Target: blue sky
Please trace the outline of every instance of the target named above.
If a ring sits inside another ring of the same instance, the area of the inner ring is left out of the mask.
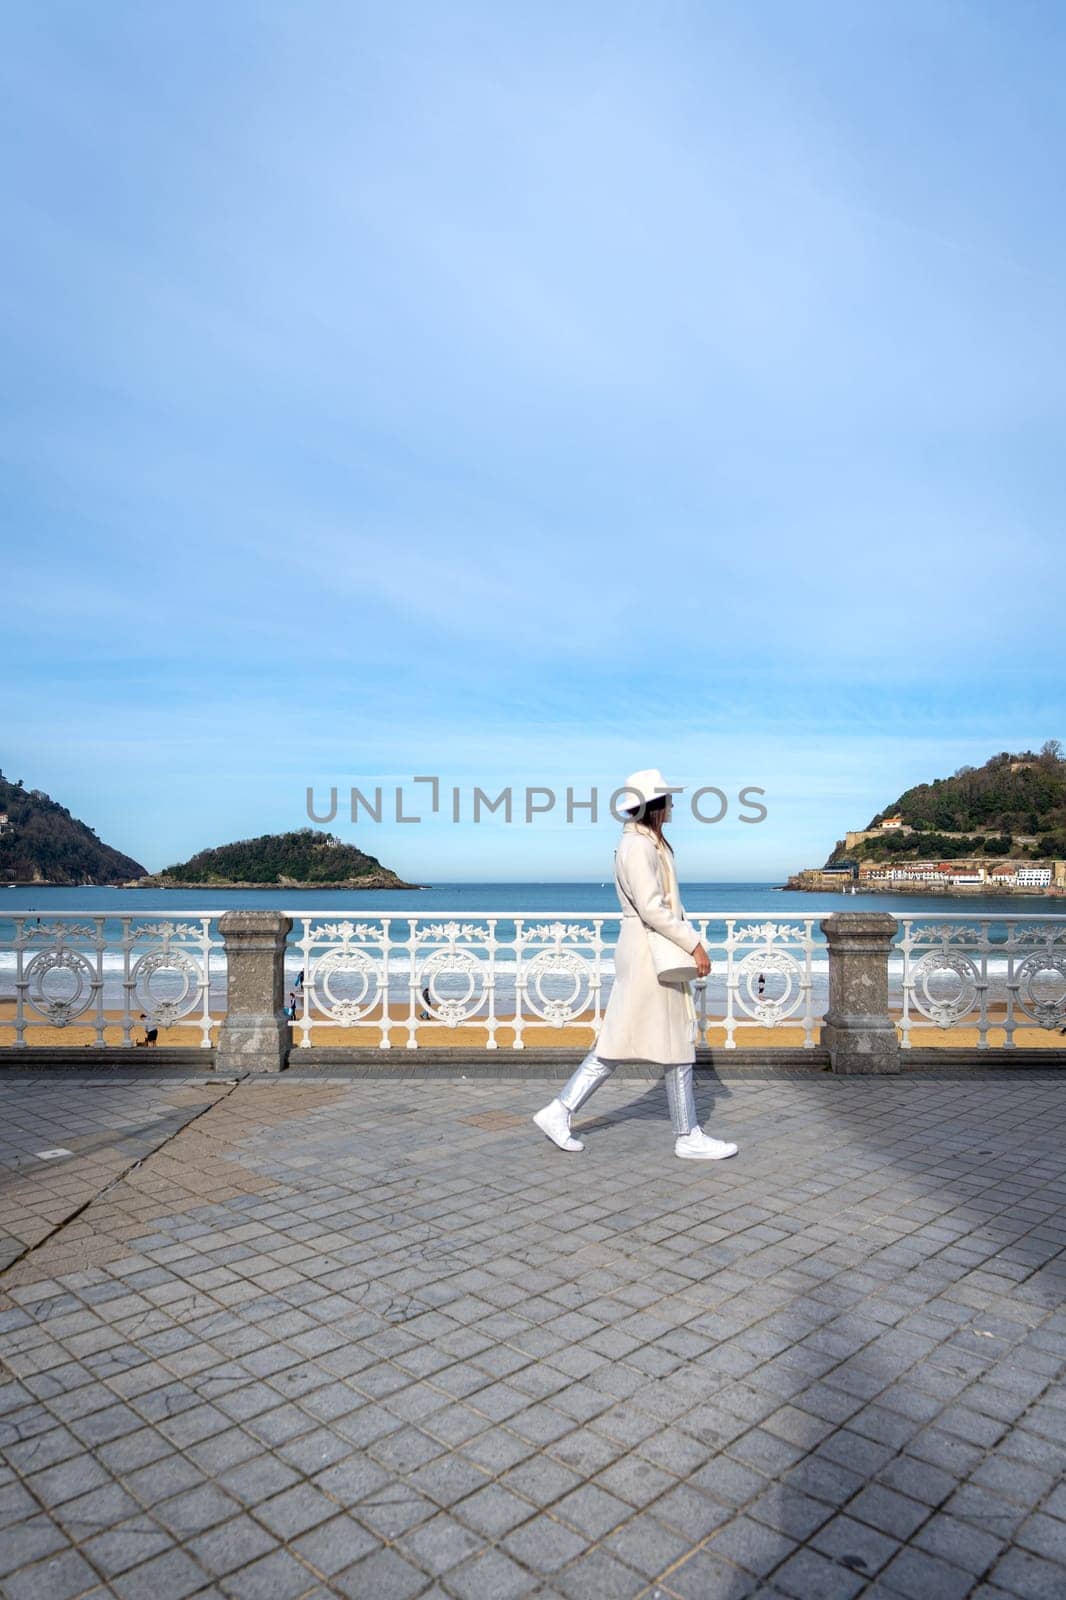
[[[151,868],[226,839],[303,824],[306,785],[391,784],[428,772],[464,789],[542,783],[611,789],[633,768],[658,764],[675,782],[766,789],[767,822],[674,828],[683,878],[768,879],[815,860],[909,784],[1066,732],[1061,637],[1066,230],[1061,204],[1066,16],[1056,4],[850,3],[474,5],[45,3],[8,9],[0,77],[5,295],[0,306],[4,570],[2,770],[50,792]],[[605,877],[616,824],[338,826],[337,831],[418,881]]]

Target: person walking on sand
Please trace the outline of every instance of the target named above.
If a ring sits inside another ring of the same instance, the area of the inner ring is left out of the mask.
[[[658,769],[646,769],[630,775],[624,787],[641,798],[629,811],[615,855],[615,886],[623,914],[615,956],[615,980],[596,1041],[556,1099],[535,1114],[534,1123],[560,1149],[577,1153],[585,1147],[571,1132],[570,1119],[622,1061],[640,1061],[663,1066],[676,1153],[681,1159],[716,1160],[735,1155],[739,1146],[710,1137],[700,1127],[696,1113],[692,1083],[697,1023],[689,982],[660,980],[649,943],[648,932],[659,933],[693,958],[697,976],[707,976],[711,964],[704,946],[684,919],[672,849],[662,831],[673,810],[669,788]]]

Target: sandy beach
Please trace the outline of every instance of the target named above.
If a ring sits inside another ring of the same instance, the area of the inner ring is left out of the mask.
[[[522,1031],[523,1044],[530,1049],[586,1050],[594,1040],[591,1013],[585,1022],[576,1021],[560,1028],[539,1024],[524,1024]],[[454,1027],[421,1023],[414,1032],[418,1046],[483,1052],[488,1035],[484,1024],[467,1024]],[[342,1028],[327,1026],[321,1018],[310,1034],[314,1048],[378,1048],[381,1037],[381,1022]],[[738,1024],[733,1035],[737,1048],[801,1048],[805,1039],[802,1026],[787,1024],[774,1028]],[[939,1027],[926,1025],[910,1029],[913,1048],[978,1048],[978,1031],[975,1026]],[[96,1028],[78,1022],[67,1027],[33,1026],[26,1031],[28,1045],[72,1048],[93,1046]],[[1060,1049],[1066,1047],[1066,1036],[1030,1025],[1015,1027],[1014,1040],[1018,1049]],[[201,1044],[201,1029],[187,1021],[158,1031],[160,1047],[196,1048]],[[405,1050],[409,1036],[406,1009],[397,1006],[390,1009],[390,1041],[393,1049]],[[0,1050],[14,1045],[14,1028],[5,1025],[14,1019],[14,1001],[0,1001]],[[106,1045],[121,1046],[121,1012],[107,1011],[104,1035]],[[515,1034],[512,1018],[500,1018],[495,1036],[498,1048],[512,1048]],[[726,1043],[725,1026],[711,1022],[701,1043],[720,1048]],[[1001,1046],[1005,1035],[1001,1024],[990,1029],[989,1046]],[[137,1059],[150,1057],[149,1049],[137,1050]],[[219,1025],[216,1020],[210,1032],[214,1043]],[[298,1048],[301,1035],[295,1028],[293,1042]],[[142,1036],[140,1025],[134,1031],[134,1039]],[[992,1012],[1002,1018],[1002,1005]]]

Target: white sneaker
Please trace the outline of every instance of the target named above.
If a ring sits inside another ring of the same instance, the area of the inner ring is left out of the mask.
[[[578,1152],[584,1149],[584,1143],[570,1135],[570,1113],[557,1099],[535,1114],[532,1120],[548,1138],[562,1150],[570,1152]]]
[[[737,1153],[739,1147],[736,1143],[720,1141],[709,1136],[697,1127],[690,1134],[677,1137],[675,1144],[675,1156],[684,1159],[707,1160],[718,1160],[730,1157]]]

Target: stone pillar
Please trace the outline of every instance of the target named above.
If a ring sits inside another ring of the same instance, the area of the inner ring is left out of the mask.
[[[888,1013],[888,962],[890,948],[897,932],[897,922],[891,914],[875,912],[835,913],[820,923],[829,947],[829,1007],[821,1027],[821,1044],[829,1050],[831,1069],[838,1074],[900,1072],[899,1046],[895,1023]]]
[[[234,911],[225,913],[218,919],[227,960],[227,1010],[221,1025],[215,1060],[216,1071],[276,1072],[285,1068],[290,1042],[290,1026],[284,1014],[284,960],[287,938],[292,926],[291,918],[274,911]]]

